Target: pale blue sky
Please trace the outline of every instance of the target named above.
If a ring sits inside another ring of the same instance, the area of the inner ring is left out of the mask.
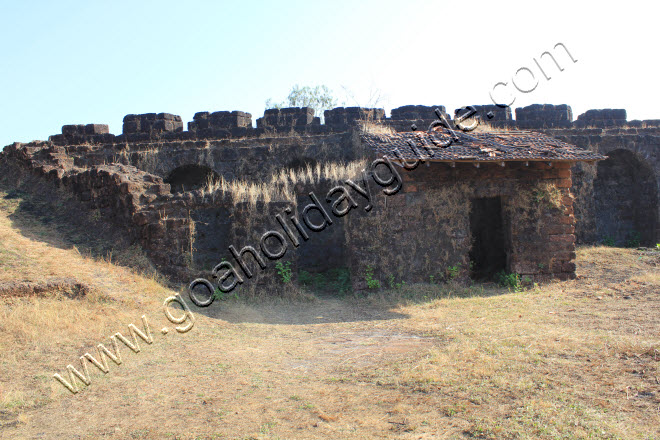
[[[254,120],[263,114],[265,99],[282,100],[293,85],[329,85],[348,105],[368,104],[370,92],[380,91],[384,98],[379,105],[388,109],[408,104],[445,105],[449,110],[464,105],[489,103],[489,93],[497,82],[509,81],[520,67],[530,67],[540,84],[530,94],[516,93],[514,107],[536,103],[571,104],[575,117],[589,108],[627,108],[629,119],[660,119],[657,50],[657,6],[650,2],[543,2],[374,1],[288,2],[58,1],[0,1],[1,62],[0,67],[0,147],[15,141],[28,141],[59,133],[62,125],[77,123],[108,123],[112,133],[119,134],[125,113],[168,112],[181,115],[188,122],[196,111],[241,110],[252,112]],[[532,59],[562,41],[579,62],[572,64],[560,49],[554,52],[565,70],[547,69],[552,79],[545,80]],[[518,78],[522,89],[533,82],[523,71]],[[343,87],[351,91],[355,99],[344,97]]]

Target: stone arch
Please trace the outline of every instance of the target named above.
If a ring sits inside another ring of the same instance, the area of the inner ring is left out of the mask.
[[[214,170],[207,166],[194,164],[186,164],[178,167],[171,171],[163,181],[171,185],[171,192],[174,193],[193,190],[204,187],[210,179],[216,180],[220,177]]]
[[[596,229],[600,240],[610,240],[619,245],[633,244],[637,241],[644,245],[654,245],[656,241],[656,230],[658,222],[658,194],[657,179],[654,171],[649,163],[641,159],[631,150],[617,149],[607,153],[608,159],[598,162],[596,176],[593,185]]]

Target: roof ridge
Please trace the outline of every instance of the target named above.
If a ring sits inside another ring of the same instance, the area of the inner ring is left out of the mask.
[[[380,134],[362,133],[364,142],[378,152],[395,159],[417,159],[447,161],[472,159],[477,160],[504,161],[509,160],[539,160],[590,161],[605,159],[602,155],[567,143],[542,133],[524,130],[512,132],[484,132],[467,134],[460,131],[451,131],[443,127],[442,130],[405,132],[400,132],[389,134]],[[445,146],[437,144],[438,137],[453,140]],[[433,145],[429,145],[424,139],[431,139]],[[431,154],[424,154],[422,149]]]

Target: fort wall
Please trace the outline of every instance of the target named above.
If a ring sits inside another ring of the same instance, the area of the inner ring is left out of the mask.
[[[279,170],[304,171],[325,163],[347,163],[368,157],[359,140],[360,127],[374,123],[395,131],[424,130],[440,118],[452,119],[444,106],[414,106],[394,108],[388,118],[382,109],[342,107],[326,111],[323,125],[310,108],[269,109],[253,123],[251,114],[239,111],[198,112],[185,127],[181,117],[164,112],[125,116],[122,134],[112,135],[105,124],[66,125],[47,141],[6,146],[0,159],[70,190],[84,203],[118,225],[148,252],[151,259],[165,272],[179,279],[206,272],[226,254],[229,243],[237,245],[254,238],[291,201],[275,200],[253,204],[238,200],[230,193],[205,194],[205,183],[218,179],[267,184]],[[463,208],[474,198],[501,197],[507,206],[515,206],[515,198],[540,182],[559,180],[563,206],[546,211],[532,226],[511,221],[511,233],[518,248],[510,250],[510,269],[534,279],[573,276],[574,244],[605,241],[620,245],[655,244],[660,237],[659,206],[660,120],[627,121],[625,109],[590,110],[574,119],[570,105],[543,105],[512,109],[490,105],[474,106],[479,120],[496,129],[535,130],[610,158],[597,164],[575,164],[572,168],[536,169],[486,165],[480,171],[465,164],[449,170],[445,164],[432,164],[407,174],[403,194],[389,201],[379,200],[373,216],[355,215],[337,221],[333,228],[287,255],[295,269],[321,273],[346,261],[360,275],[372,264],[389,269],[378,276],[404,280],[398,269],[403,266],[410,281],[424,281],[432,271],[428,261],[430,255],[436,267],[467,266],[466,255],[470,238],[463,229],[450,225],[464,225],[469,212],[447,221],[444,236],[428,224],[453,195],[432,198],[442,190],[458,185],[456,173],[460,172]],[[293,191],[300,205],[314,188],[321,193],[332,181],[294,184]],[[374,234],[380,234],[381,248],[369,251]],[[261,281],[273,285],[273,269]],[[385,261],[392,248],[391,257],[413,262]],[[466,109],[456,109],[452,115],[459,118]],[[572,183],[572,192],[565,187],[566,179]]]

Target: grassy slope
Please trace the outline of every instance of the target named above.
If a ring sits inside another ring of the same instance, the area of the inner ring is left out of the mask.
[[[660,437],[660,273],[658,256],[631,250],[583,247],[578,254],[580,279],[519,293],[508,293],[494,287],[410,286],[384,297],[324,299],[303,303],[273,300],[266,303],[224,302],[196,314],[195,327],[187,334],[178,334],[164,317],[161,306],[163,299],[173,293],[154,279],[101,259],[82,255],[62,233],[62,219],[49,219],[22,208],[29,197],[8,198],[0,191],[0,282],[38,281],[71,276],[89,288],[83,299],[70,299],[57,292],[26,297],[4,296],[0,300],[0,438],[268,438],[478,438],[511,439],[598,438],[651,439]],[[107,376],[90,366],[93,384],[73,396],[51,377],[86,352],[118,330],[127,335],[127,323],[139,325],[142,314],[147,315],[155,341],[136,355],[123,347],[123,365],[111,364]],[[171,332],[165,335],[159,330],[167,325]]]

